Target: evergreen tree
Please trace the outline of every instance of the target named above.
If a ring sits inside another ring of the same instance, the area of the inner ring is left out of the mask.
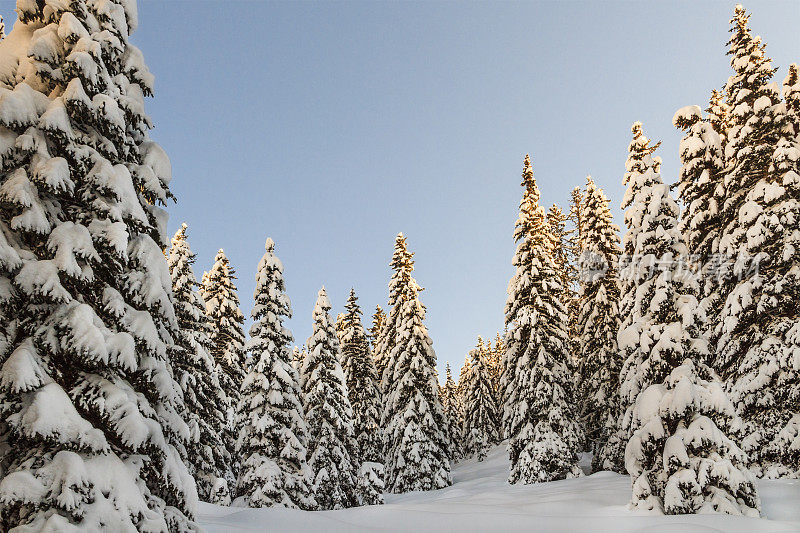
[[[212,354],[219,370],[219,377],[222,388],[229,400],[230,407],[225,415],[227,420],[224,441],[229,453],[233,457],[231,477],[228,481],[231,486],[235,485],[238,474],[239,461],[236,451],[237,430],[235,426],[236,409],[241,398],[241,389],[246,373],[245,353],[244,346],[245,340],[243,327],[244,317],[239,307],[239,300],[234,283],[235,272],[221,248],[215,258],[215,262],[205,279],[203,296],[206,306],[206,314],[211,324]]]
[[[633,481],[632,507],[671,514],[707,512],[758,515],[759,503],[753,479],[746,467],[746,454],[725,434],[731,430],[736,413],[717,376],[705,363],[708,349],[701,327],[704,314],[697,301],[698,283],[680,261],[687,253],[678,222],[679,209],[659,175],[660,161],[654,157],[639,123],[635,123],[625,179],[628,190],[625,196],[626,222],[635,240],[625,237],[626,248],[631,245],[633,252],[623,274],[629,291],[624,293],[624,306],[629,312],[618,335],[619,348],[627,355],[622,393],[624,398],[637,391],[626,411],[624,422],[630,436],[625,453],[625,465]]]
[[[547,222],[553,239],[552,254],[561,287],[560,299],[567,311],[568,329],[569,355],[567,362],[571,372],[576,372],[579,364],[577,357],[580,351],[580,347],[577,341],[577,294],[575,290],[577,282],[577,270],[571,249],[576,230],[567,230],[567,224],[568,218],[557,204],[553,204],[547,214]]]
[[[633,138],[630,144],[623,184],[628,187],[621,207],[625,210],[625,222],[628,229],[623,238],[623,254],[620,260],[620,316],[622,320],[620,331],[630,326],[635,320],[633,314],[637,290],[640,285],[638,267],[637,244],[643,229],[642,221],[646,214],[646,204],[635,199],[644,197],[645,191],[662,182],[657,168],[661,161],[650,155],[660,146],[660,142],[650,146],[650,139],[643,134],[641,123],[637,122],[632,125]],[[630,427],[633,405],[644,384],[636,380],[641,362],[637,357],[641,354],[632,349],[627,352],[620,347],[623,363],[620,373],[619,408],[615,427],[601,452],[600,464],[606,469],[622,473],[626,472],[624,456],[626,445],[631,435]]]
[[[570,199],[570,211],[567,220],[572,224],[572,229],[569,233],[568,246],[568,256],[571,263],[577,265],[578,259],[582,252],[583,248],[584,220],[586,215],[585,196],[580,187],[576,185],[571,192]],[[587,176],[587,180],[592,177]],[[576,276],[578,275],[576,270]]]
[[[190,418],[191,441],[187,443],[186,460],[197,483],[198,494],[201,500],[226,505],[230,503],[229,492],[225,478],[229,471],[231,459],[223,443],[221,436],[226,425],[227,397],[221,388],[218,373],[210,353],[210,327],[207,320],[202,300],[196,289],[198,284],[192,269],[195,259],[186,237],[187,225],[183,224],[173,237],[168,262],[171,277],[175,311],[179,330],[176,340],[177,348],[173,363],[175,376],[181,388]]]
[[[733,74],[728,80],[725,89],[727,108],[731,110],[727,118],[727,131],[724,156],[726,167],[723,182],[725,194],[720,216],[721,234],[719,252],[726,258],[718,272],[720,283],[709,299],[720,304],[711,310],[713,323],[718,325],[712,333],[712,340],[720,349],[716,351],[714,366],[724,379],[733,380],[738,372],[738,367],[748,346],[741,343],[745,340],[739,334],[728,340],[728,346],[722,346],[723,327],[732,328],[723,325],[727,298],[740,299],[734,293],[740,274],[739,270],[743,262],[749,263],[744,244],[744,231],[751,221],[740,221],[740,213],[751,191],[769,174],[773,153],[780,136],[780,126],[774,115],[779,101],[778,87],[772,81],[775,70],[771,61],[765,54],[765,46],[760,37],[752,35],[748,24],[749,16],[741,5],[737,5],[731,23],[731,38],[728,42]],[[745,214],[752,219],[751,209]]]
[[[728,118],[731,112],[728,106],[723,92],[713,88],[709,102],[709,107],[706,109],[708,121],[720,137],[721,143],[723,147],[723,158],[724,156],[724,148],[727,136],[729,126],[728,122]]]
[[[282,262],[274,255],[274,240],[267,238],[265,252],[258,266],[254,296],[255,304],[251,313],[253,321],[247,348],[254,358],[254,365],[242,383],[242,395],[237,411],[238,436],[236,450],[241,462],[236,488],[238,503],[252,507],[286,506],[291,508],[314,509],[314,502],[307,479],[306,448],[308,438],[299,389],[297,372],[292,364],[289,346],[293,339],[289,330],[283,325],[283,321],[291,317],[291,304],[285,293]]]
[[[570,235],[566,228],[567,217],[557,204],[553,204],[547,213],[547,221],[552,238],[552,255],[561,284],[563,293],[561,298],[565,303],[571,300],[574,296],[573,287],[577,279],[577,271],[574,264],[570,261],[569,242]]]
[[[603,191],[595,185],[591,177],[587,177],[584,214],[583,250],[579,259],[580,284],[578,326],[578,336],[580,348],[580,382],[581,418],[584,422],[588,443],[593,453],[593,470],[597,471],[611,466],[604,465],[602,450],[611,433],[615,430],[619,406],[619,373],[621,365],[616,338],[620,326],[619,303],[620,292],[618,273],[619,257],[621,253],[619,227],[614,224],[608,200]]]
[[[566,310],[559,298],[563,291],[552,255],[552,239],[543,209],[539,204],[540,195],[527,154],[522,173],[524,191],[514,235],[517,247],[513,262],[516,272],[509,285],[509,294],[505,309],[507,331],[503,381],[506,397],[503,419],[505,433],[509,440],[510,471],[509,482],[535,483],[582,475],[577,463],[583,441],[582,430],[574,415],[571,376],[567,368],[568,346]]]
[[[799,68],[797,64],[790,64],[789,71],[783,83],[783,96],[786,107],[786,111],[788,122],[792,127],[795,139],[800,135],[800,79]],[[786,130],[787,134],[791,132]]]
[[[489,346],[488,370],[494,398],[498,411],[498,425],[502,416],[503,399],[500,386],[502,370],[502,360],[505,349],[503,341],[499,333],[497,333],[495,338],[494,345]],[[498,426],[499,434],[502,434]]]
[[[382,441],[380,427],[380,412],[381,400],[375,367],[370,353],[368,340],[361,321],[362,312],[358,303],[355,291],[351,289],[343,319],[342,350],[345,378],[349,398],[353,411],[354,430],[361,460],[371,462],[382,462]]]
[[[464,452],[463,446],[462,429],[464,423],[463,418],[463,412],[461,408],[457,387],[453,379],[450,364],[446,363],[446,378],[445,383],[441,390],[442,403],[447,425],[447,433],[450,445],[449,450],[449,456],[451,460],[457,460],[463,458]]]
[[[384,499],[383,495],[384,489],[384,465],[380,462],[376,462],[364,461],[360,467],[357,476],[357,485],[356,490],[358,497],[359,505],[380,505],[384,504]]]
[[[467,377],[465,409],[465,446],[467,455],[477,455],[478,460],[482,461],[485,457],[488,449],[499,441],[499,428],[498,411],[489,373],[487,353],[482,339],[479,337],[477,347],[470,351],[471,366]]]
[[[386,315],[380,305],[376,305],[376,310],[372,318],[373,318],[372,325],[369,331],[369,339],[374,353],[377,340],[386,321]],[[383,369],[378,368],[378,376],[380,376]]]
[[[127,41],[136,26],[136,2],[75,0],[67,3],[18,2],[16,27],[0,43],[0,61],[4,65],[0,88],[0,128],[4,137],[0,175],[0,291],[3,338],[0,342],[0,417],[7,431],[0,471],[0,531],[192,531],[197,499],[196,486],[178,452],[192,437],[183,416],[186,408],[169,359],[179,330],[171,298],[171,281],[163,251],[168,245],[164,205],[170,197],[171,166],[163,149],[149,139],[150,118],[144,113],[144,97],[152,95],[153,79],[139,50]]]
[[[577,185],[571,192],[570,199],[570,210],[566,220],[570,226],[566,231],[564,239],[564,247],[566,251],[567,277],[570,284],[570,299],[564,302],[567,307],[571,356],[568,360],[577,385],[580,379],[581,351],[578,321],[581,303],[579,292],[580,288],[579,277],[579,260],[583,251],[584,227],[586,216],[585,195]],[[587,180],[592,179],[588,175]]]
[[[345,329],[345,313],[339,313],[336,318],[335,327],[337,338],[341,346],[343,343],[342,338],[343,340],[343,336]],[[342,364],[343,367],[343,361]]]
[[[393,272],[389,285],[389,316],[384,317],[384,323],[375,342],[374,357],[381,384],[381,391],[385,399],[389,390],[393,389],[394,366],[396,362],[391,358],[397,335],[396,327],[399,320],[401,309],[400,303],[403,289],[408,284],[411,277],[410,273],[413,268],[412,253],[408,251],[403,234],[401,232],[396,238],[394,251],[390,266]]]
[[[292,365],[298,373],[302,366],[302,362],[304,358],[304,352],[299,346],[294,346],[292,350]]]
[[[302,374],[305,413],[309,431],[308,466],[313,480],[312,489],[319,509],[324,510],[347,508],[358,505],[357,480],[359,462],[354,435],[352,407],[348,399],[344,376],[340,363],[340,348],[329,312],[331,308],[325,289],[319,291],[313,314],[313,332],[307,343],[307,354],[303,361]]]
[[[391,323],[386,329],[394,333],[384,379],[384,409],[382,419],[385,434],[386,488],[389,492],[398,493],[419,490],[433,490],[449,486],[451,482],[445,417],[439,396],[435,354],[424,323],[425,309],[417,295],[422,289],[411,275],[413,268],[412,254],[407,250],[405,239],[401,233],[397,239],[392,266],[394,273],[390,287]]]
[[[693,267],[699,271],[702,282],[700,286],[701,296],[712,295],[704,305],[717,307],[719,303],[713,300],[715,292],[716,276],[714,270],[717,266],[715,259],[719,251],[719,237],[721,229],[720,206],[724,201],[725,191],[722,185],[722,172],[724,167],[722,139],[712,123],[702,118],[699,106],[689,106],[678,110],[673,118],[673,125],[687,132],[680,144],[680,153],[682,165],[679,183],[679,197],[685,208],[681,216],[680,227],[683,234]]]
[[[774,72],[760,39],[752,36],[747,24],[749,16],[738,5],[732,23],[730,50],[734,72],[726,87],[729,103],[733,110],[726,152],[727,171],[724,183],[729,196],[725,204],[726,224],[721,241],[721,252],[729,258],[732,267],[726,271],[720,291],[723,304],[716,329],[717,367],[731,383],[731,396],[744,422],[741,435],[743,448],[750,456],[752,470],[761,477],[797,477],[800,473],[797,454],[786,448],[792,440],[800,446],[800,438],[796,437],[800,415],[800,378],[797,354],[800,350],[800,326],[796,318],[797,301],[800,296],[800,282],[796,273],[800,255],[797,235],[800,222],[800,148],[789,108],[779,97],[776,84],[770,82]]]

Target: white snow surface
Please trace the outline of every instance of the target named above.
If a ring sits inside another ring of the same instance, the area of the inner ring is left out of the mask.
[[[471,459],[456,464],[453,469],[453,485],[441,490],[400,494],[385,494],[386,505],[359,507],[342,510],[310,512],[280,508],[250,509],[233,508],[200,503],[198,520],[208,533],[238,532],[315,532],[338,533],[362,532],[381,533],[395,532],[430,533],[509,532],[678,533],[787,533],[800,531],[800,480],[759,480],[758,487],[762,500],[764,518],[759,519],[724,515],[690,515],[672,516],[650,515],[628,510],[631,493],[630,477],[610,472],[602,472],[579,478],[532,485],[509,485],[507,481],[509,464],[505,443],[491,450],[483,462]],[[591,457],[584,456],[581,465],[587,472]]]

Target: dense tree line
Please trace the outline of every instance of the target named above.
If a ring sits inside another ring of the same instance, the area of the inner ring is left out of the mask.
[[[505,331],[470,350],[456,382],[448,364],[442,386],[406,236],[396,236],[386,310],[378,305],[368,329],[354,289],[334,322],[326,289],[318,292],[311,337],[299,348],[283,322],[293,314],[272,238],[256,270],[252,328],[246,336],[233,268],[222,249],[198,283],[185,224],[168,243],[164,205],[170,198],[171,167],[164,151],[149,138],[143,98],[152,94],[152,76],[128,37],[136,26],[135,2],[77,0],[66,4],[18,2],[19,25],[0,44],[0,164],[0,529],[52,530],[193,531],[197,499],[223,504],[324,510],[383,503],[383,493],[441,489],[451,484],[451,463],[472,457],[482,461],[490,448],[507,439],[510,483],[535,483],[581,476],[580,453],[592,452],[591,471],[612,470],[632,476],[632,507],[670,514],[713,512],[758,516],[761,508],[755,478],[800,477],[800,323],[797,319],[800,204],[800,81],[794,64],[779,87],[763,42],[751,33],[744,8],[736,6],[728,44],[733,72],[722,90],[713,90],[708,107],[686,106],[672,120],[682,132],[677,201],[660,175],[661,160],[641,123],[634,123],[624,173],[625,235],[613,222],[609,199],[592,179],[571,193],[569,210],[543,207],[531,160],[524,157],[512,277],[504,310]]]

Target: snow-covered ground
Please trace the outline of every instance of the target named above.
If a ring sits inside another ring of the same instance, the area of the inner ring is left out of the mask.
[[[453,472],[454,484],[443,490],[386,496],[386,505],[355,508],[341,511],[307,512],[282,509],[240,509],[201,504],[199,520],[209,533],[264,532],[307,532],[334,533],[365,532],[455,533],[492,531],[505,532],[636,532],[657,533],[722,532],[727,533],[800,532],[800,480],[759,481],[764,518],[756,519],[715,515],[673,516],[651,516],[632,513],[625,507],[630,498],[630,478],[607,471],[578,479],[523,486],[506,484],[508,464],[505,446],[499,446],[490,452],[485,461],[468,460],[456,465]]]

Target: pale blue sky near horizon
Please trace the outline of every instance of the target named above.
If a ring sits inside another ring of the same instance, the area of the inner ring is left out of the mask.
[[[529,152],[546,207],[555,202],[567,209],[570,191],[590,174],[610,197],[617,221],[621,225],[622,178],[632,122],[642,120],[647,136],[661,141],[662,177],[674,183],[679,169],[677,148],[681,135],[670,123],[675,110],[693,103],[705,108],[711,89],[722,86],[730,74],[726,43],[734,2],[298,2],[139,0],[139,27],[130,40],[141,49],[155,79],[155,96],[145,103],[155,126],[151,135],[170,155],[177,204],[170,205],[170,234],[186,221],[199,279],[222,247],[236,269],[243,312],[251,311],[255,272],[267,235],[275,240],[295,314],[288,323],[299,346],[311,334],[311,314],[319,287],[326,285],[335,313],[341,311],[351,286],[357,290],[368,327],[376,303],[385,306],[395,234],[404,231],[416,261],[416,274],[443,380],[444,363],[450,362],[455,375],[478,335],[492,338],[503,326],[503,309],[515,246],[512,235],[521,193],[520,174],[524,155]],[[800,62],[800,1],[749,2],[752,29],[764,39],[781,83],[791,62]],[[0,10],[9,28],[15,17],[13,0],[0,0]]]

